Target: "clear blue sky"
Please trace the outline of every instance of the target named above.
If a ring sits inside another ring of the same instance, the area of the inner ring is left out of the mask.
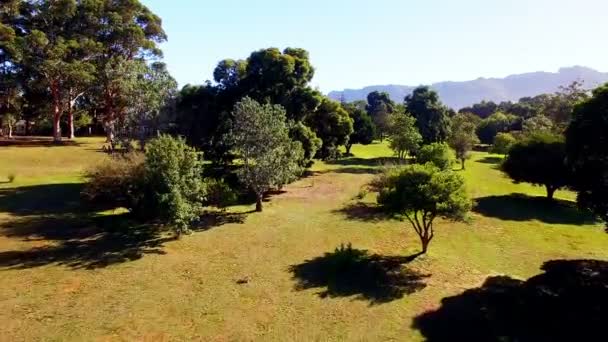
[[[370,1],[348,0],[141,0],[161,18],[170,41],[163,45],[166,62],[181,86],[187,83],[199,84],[212,77],[212,71],[219,60],[226,58],[246,58],[251,51],[267,47],[301,47],[309,50],[316,74],[312,84],[325,92],[377,84],[399,84],[416,85],[448,80],[458,81],[486,77],[502,77],[509,74],[533,71],[557,71],[558,67],[582,65],[608,72],[608,0],[376,0]]]

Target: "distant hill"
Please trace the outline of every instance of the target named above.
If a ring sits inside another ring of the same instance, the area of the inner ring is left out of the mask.
[[[445,104],[456,110],[484,100],[497,102],[506,101],[516,101],[523,97],[555,92],[561,86],[565,86],[576,80],[583,81],[585,88],[594,88],[603,83],[608,82],[608,73],[603,73],[587,67],[575,66],[576,67],[561,68],[557,73],[547,72],[534,72],[508,76],[504,78],[480,78],[475,80],[459,82],[443,82],[432,84],[431,87],[437,91]],[[399,85],[378,85],[366,87],[362,89],[347,89],[343,91],[331,91],[328,96],[339,101],[343,96],[346,101],[365,100],[368,94],[373,91],[387,91],[395,102],[402,102],[405,96],[411,93],[415,87]]]

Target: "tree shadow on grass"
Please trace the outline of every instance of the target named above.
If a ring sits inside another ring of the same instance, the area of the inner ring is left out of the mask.
[[[81,210],[80,203],[80,195],[83,185],[79,184],[67,183],[69,184],[50,184],[0,189],[0,213],[7,213],[18,216],[61,214],[71,213]]]
[[[553,260],[545,263],[542,269],[544,273],[523,281],[504,276],[488,278],[481,287],[468,290],[461,294],[443,299],[441,307],[435,311],[425,313],[415,318],[413,324],[430,342],[445,341],[604,341],[606,332],[606,319],[608,315],[608,262],[596,260]]]
[[[229,224],[244,224],[247,214],[255,213],[255,210],[247,211],[247,212],[238,213],[223,211],[210,211],[206,212],[201,216],[200,221],[191,229],[194,231],[205,231],[214,228]]]
[[[406,295],[422,290],[426,287],[423,279],[431,277],[408,268],[403,265],[414,260],[419,254],[406,257],[395,256],[391,257],[376,255],[370,255],[367,251],[355,249],[350,246],[343,245],[332,253],[327,253],[323,256],[290,267],[290,271],[297,282],[295,288],[299,291],[315,288],[325,288],[317,294],[322,298],[347,297],[353,296],[357,299],[369,301],[371,305],[386,303],[402,298]]]
[[[79,142],[71,140],[63,140],[60,142],[53,142],[52,138],[38,137],[15,137],[11,139],[0,138],[0,147],[50,147],[73,146],[78,146],[82,145]]]
[[[1,234],[12,237],[21,237],[27,240],[37,239],[49,242],[47,245],[24,251],[12,251],[0,252],[0,269],[24,269],[50,265],[66,266],[75,269],[92,269],[101,268],[111,265],[139,259],[146,254],[164,254],[163,244],[176,238],[151,224],[143,224],[131,220],[128,215],[98,216],[87,217],[72,215],[65,215],[52,218],[42,217],[26,218],[11,222],[1,230]]]
[[[488,156],[483,158],[475,161],[478,163],[491,164],[500,165],[504,160],[504,158],[502,157],[496,157]]]
[[[360,202],[350,203],[341,209],[335,210],[333,212],[340,215],[343,215],[346,219],[354,221],[375,222],[386,220],[393,217],[383,211],[380,206],[374,205],[368,203]]]
[[[575,203],[563,200],[558,200],[550,201],[543,197],[532,197],[522,194],[511,194],[509,195],[484,197],[476,199],[476,205],[473,210],[478,213],[484,216],[498,218],[502,220],[521,221],[538,220],[545,223],[554,224],[569,224],[573,225],[592,224],[597,222],[591,214],[585,213],[579,210]]]
[[[324,162],[329,165],[353,166],[374,167],[378,167],[387,164],[399,164],[400,162],[398,158],[394,157],[387,157],[367,158],[349,157],[335,160],[331,160]]]

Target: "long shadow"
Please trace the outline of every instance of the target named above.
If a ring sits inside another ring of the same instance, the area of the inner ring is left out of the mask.
[[[211,211],[207,212],[202,215],[198,224],[191,228],[194,231],[204,231],[223,226],[229,224],[244,224],[247,214],[255,213],[255,209],[250,211],[241,213],[237,213],[222,211]]]
[[[495,157],[487,156],[482,159],[476,160],[477,163],[492,164],[496,165],[501,164],[504,160],[504,158],[500,157]]]
[[[18,216],[62,214],[71,213],[81,210],[80,205],[80,193],[82,188],[82,184],[46,184],[44,185],[28,186],[13,188],[8,188],[0,189],[0,213],[7,213]]]
[[[341,209],[335,210],[333,212],[340,215],[343,215],[346,219],[354,221],[373,222],[381,221],[386,220],[391,218],[391,216],[382,210],[382,208],[378,206],[362,202],[358,202],[354,203],[350,203]]]
[[[164,243],[174,239],[154,225],[138,223],[130,219],[128,215],[100,216],[87,217],[68,215],[63,217],[47,218],[26,218],[9,224],[7,228],[2,229],[2,234],[13,237],[22,237],[27,240],[38,239],[50,241],[55,243],[25,251],[12,251],[0,252],[0,269],[24,269],[50,265],[59,265],[77,269],[85,268],[90,269],[101,268],[111,265],[136,260],[147,254],[164,254],[162,248]]]
[[[575,203],[563,200],[558,200],[550,201],[543,197],[532,197],[522,194],[512,194],[508,195],[483,197],[476,200],[476,205],[473,210],[478,213],[484,216],[498,218],[502,220],[521,221],[537,220],[551,224],[565,224],[578,225],[595,223],[596,221],[592,215],[582,212],[578,209]]]
[[[326,161],[326,164],[332,165],[351,166],[359,166],[376,167],[381,166],[385,164],[396,164],[400,163],[399,159],[395,157],[387,157],[367,158],[349,157],[347,158],[338,159],[336,160]]]
[[[606,341],[606,320],[608,316],[608,262],[597,260],[553,260],[545,263],[542,268],[543,273],[523,281],[504,276],[488,278],[481,287],[468,290],[461,294],[443,299],[441,307],[435,311],[425,313],[415,318],[412,325],[422,333],[429,342],[445,341]]]
[[[386,303],[402,298],[406,295],[419,291],[426,287],[423,279],[431,277],[408,268],[403,265],[414,260],[418,255],[413,255],[408,257],[371,255],[366,251],[354,249],[350,245],[346,246],[343,245],[332,252],[297,265],[290,266],[290,271],[296,281],[295,289],[299,291],[315,288],[322,288],[321,292],[316,293],[322,298],[346,297],[355,296],[356,299],[369,301],[371,305]]]
[[[39,138],[30,138],[16,137],[13,139],[0,139],[0,147],[50,147],[73,146],[80,146],[81,144],[75,141],[69,140],[64,140],[60,142],[55,142],[51,139]]]

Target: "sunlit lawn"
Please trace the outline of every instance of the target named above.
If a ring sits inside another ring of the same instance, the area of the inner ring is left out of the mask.
[[[498,156],[476,152],[463,173],[477,205],[468,223],[438,222],[436,239],[431,243],[429,255],[412,260],[404,258],[417,252],[420,245],[411,228],[404,222],[387,220],[375,210],[371,193],[361,203],[355,197],[379,166],[392,156],[385,143],[353,147],[354,157],[331,163],[316,163],[313,174],[287,187],[285,193],[271,196],[261,214],[244,214],[254,207],[236,207],[228,214],[208,219],[191,235],[175,241],[126,220],[123,214],[101,216],[83,211],[77,203],[82,171],[105,157],[98,151],[103,140],[85,139],[76,146],[52,147],[0,147],[0,183],[10,172],[16,175],[15,183],[0,186],[0,340],[239,340],[424,340],[424,336],[412,323],[417,316],[440,307],[441,299],[481,285],[489,276],[502,275],[523,279],[540,273],[540,266],[546,261],[560,259],[608,259],[608,237],[597,223],[574,209],[572,192],[558,191],[559,204],[548,204],[535,196],[544,196],[544,189],[522,184],[513,184],[496,170]],[[337,247],[351,243],[353,250],[334,253]],[[346,273],[335,270],[345,263],[349,267]]]

